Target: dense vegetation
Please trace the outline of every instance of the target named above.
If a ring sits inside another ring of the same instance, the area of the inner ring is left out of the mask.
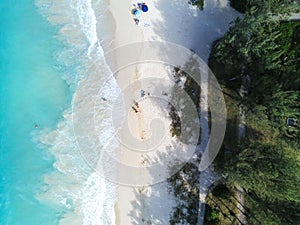
[[[193,162],[189,162],[178,172],[168,179],[169,187],[169,191],[173,193],[176,198],[176,206],[171,213],[170,218],[170,222],[169,220],[170,225],[183,224],[197,224],[197,212],[199,205],[199,200],[198,202],[199,194],[199,179],[198,163]]]
[[[300,224],[300,128],[299,124],[300,116],[300,21],[290,20],[288,13],[299,12],[300,6],[299,1],[285,0],[244,0],[242,1],[231,1],[232,6],[245,13],[243,17],[237,20],[224,37],[214,44],[210,59],[210,67],[215,73],[225,90],[227,106],[230,106],[228,123],[230,128],[226,135],[223,148],[216,160],[215,167],[223,176],[221,182],[223,191],[212,191],[208,198],[209,209],[206,218],[206,224],[241,224],[236,216],[239,210],[236,206],[236,187],[241,186],[245,192],[244,212],[246,216],[248,224],[279,225]],[[237,135],[232,127],[237,127],[238,104],[243,104],[246,112],[246,136],[240,143],[236,141]],[[249,80],[247,87],[247,97],[241,98],[238,92],[245,77]],[[287,118],[292,118],[293,123],[287,124]]]
[[[188,143],[190,138],[195,135],[193,130],[188,129],[195,126],[192,125],[195,124],[195,118],[191,117],[192,113],[190,110],[197,110],[198,114],[200,111],[199,105],[200,99],[200,87],[197,83],[193,78],[195,74],[199,74],[198,63],[191,57],[190,61],[185,64],[183,68],[174,67],[172,72],[175,85],[172,91],[169,96],[171,103],[174,103],[174,105],[170,104],[170,112],[169,114],[172,120],[170,129],[172,136],[175,136],[185,143]],[[187,96],[185,96],[185,92],[187,94],[189,99],[191,99],[194,107],[191,107],[186,101]],[[180,113],[181,119],[179,116]],[[182,88],[182,92],[180,91]]]
[[[251,13],[251,8],[259,10],[260,12],[276,14],[281,14],[286,13],[297,12],[297,8],[299,3],[299,0],[230,0],[230,5],[238,11],[244,13]]]
[[[196,6],[201,10],[205,9],[204,8],[204,0],[189,0],[189,3]]]
[[[182,67],[174,67],[172,72],[173,78],[175,84],[171,93],[169,92],[170,108],[171,109],[169,114],[172,120],[170,130],[173,135],[185,144],[196,144],[195,141],[198,142],[200,134],[195,134],[194,130],[190,128],[195,126],[196,122],[199,118],[194,117],[190,110],[195,111],[196,115],[199,115],[200,111],[200,98],[201,88],[193,78],[200,74],[199,65],[197,61],[194,57],[192,54],[190,60]],[[199,172],[198,168],[199,162],[197,157],[192,159],[186,164],[175,174],[168,179],[169,191],[173,193],[176,198],[176,204],[171,213],[169,222],[171,225],[182,224],[197,224],[197,214],[199,206]],[[187,98],[191,100],[193,107],[187,103]],[[173,174],[172,167],[170,169],[170,173]],[[176,170],[179,165],[173,166]],[[198,138],[195,140],[190,138],[192,137]]]

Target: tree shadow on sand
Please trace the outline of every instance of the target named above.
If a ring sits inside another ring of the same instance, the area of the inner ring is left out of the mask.
[[[183,150],[179,147],[175,148],[171,146],[178,146],[178,141],[187,144],[191,144],[188,139],[181,139],[179,133],[177,138],[175,136],[167,151],[159,152],[156,158],[145,158],[145,162],[149,163],[154,162],[163,166],[167,163],[169,171],[169,178],[161,183],[155,184],[150,187],[146,185],[141,187],[134,187],[135,201],[131,201],[131,205],[133,210],[128,213],[132,220],[134,225],[143,224],[149,225],[152,224],[196,224],[199,205],[199,177],[200,173],[198,168],[200,159],[199,147],[205,149],[207,142],[201,143],[199,132],[193,143],[198,146],[194,153],[187,162],[180,158]],[[198,118],[200,111],[199,107],[201,90],[197,83],[186,73],[182,69],[185,67],[179,66],[172,70],[175,80],[175,84],[179,79],[184,77],[184,84],[181,88],[185,91],[196,107],[196,114]],[[176,101],[180,102],[183,96],[179,95],[172,89],[170,93],[168,93],[168,97]],[[164,199],[172,204],[169,208],[170,214],[159,218],[160,213],[166,211]],[[187,130],[195,122],[189,119],[187,124],[180,124],[182,130]],[[185,66],[192,67],[199,66],[199,64],[191,63],[194,59],[190,58],[191,62],[187,62]],[[164,160],[171,156],[168,154],[172,154],[172,158],[177,158],[178,160],[172,162]],[[178,114],[186,113],[186,116],[192,115],[187,111],[182,111]],[[200,78],[200,69],[193,72],[198,73]],[[165,88],[162,84],[156,88]],[[149,169],[149,173],[158,172]],[[184,104],[179,109],[184,108]],[[172,128],[172,122],[169,127]],[[150,211],[154,209],[156,212]],[[190,71],[185,68],[184,70]],[[168,110],[172,108],[170,106]],[[200,129],[200,123],[198,128]],[[188,132],[194,132],[192,130]],[[207,119],[205,122],[208,123]],[[157,176],[157,174],[152,175]]]
[[[162,0],[153,3],[155,7],[159,9],[161,17],[152,21],[151,27],[158,36],[163,37],[163,40],[177,44],[193,50],[204,60],[208,59],[212,42],[222,36],[227,31],[229,24],[237,18],[240,14],[229,6],[229,2],[218,0],[206,0],[203,12],[195,6],[191,6],[188,2],[179,0],[169,1]],[[149,9],[149,14],[151,14],[151,9]],[[151,40],[155,40],[154,36]]]

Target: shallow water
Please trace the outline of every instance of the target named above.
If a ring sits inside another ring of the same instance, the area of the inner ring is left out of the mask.
[[[108,48],[110,33],[107,31],[111,28],[105,20],[108,16],[106,1],[101,1],[79,0],[70,2],[55,0],[38,0],[36,3],[41,14],[54,26],[58,27],[57,38],[64,43],[64,47],[57,55],[59,62],[63,64],[63,77],[72,87],[74,101],[64,113],[64,120],[59,123],[56,129],[43,132],[38,136],[39,140],[55,158],[54,171],[45,175],[46,190],[38,195],[39,200],[61,206],[65,212],[59,221],[59,224],[107,225],[114,224],[115,185],[111,184],[95,172],[88,161],[89,157],[85,158],[78,142],[80,138],[80,133],[84,131],[86,124],[81,122],[78,127],[74,127],[73,118],[75,114],[71,111],[75,109],[76,97],[80,94],[83,99],[91,99],[90,92],[94,87],[93,83],[85,85],[83,92],[80,92],[80,84],[88,77],[94,74],[98,77],[96,95],[103,96],[108,99],[113,96],[117,96],[118,88],[113,77],[107,66],[103,57],[103,48]],[[97,143],[111,137],[111,133],[106,121],[111,118],[110,114],[106,112],[111,106],[105,102],[102,106],[99,112]],[[83,102],[83,105],[78,105],[85,120],[94,109],[88,105],[94,102]],[[87,130],[93,135],[93,129]],[[88,139],[82,141],[90,144]],[[112,168],[113,165],[106,165]]]
[[[113,187],[106,191],[107,185],[102,178],[91,170],[78,151],[73,133],[71,115],[71,99],[79,81],[88,75],[85,70],[97,57],[102,55],[102,49],[95,33],[95,19],[92,8],[88,1],[72,2],[78,6],[74,9],[68,4],[68,8],[64,7],[57,1],[37,1],[23,0],[18,2],[12,1],[2,1],[0,7],[0,41],[1,45],[0,84],[0,136],[1,140],[0,153],[1,162],[0,167],[0,224],[10,225],[39,224],[110,224],[115,214],[106,212],[112,203],[107,203],[103,199],[113,199]],[[75,26],[80,26],[85,29],[69,29]],[[73,14],[74,21],[66,20]],[[111,191],[111,197],[107,194]],[[91,14],[82,13],[87,11]]]
[[[53,159],[49,153],[37,145],[32,139],[32,135],[46,128],[53,129],[61,118],[62,113],[70,101],[69,88],[61,78],[60,72],[56,69],[57,63],[52,55],[63,46],[53,37],[57,30],[48,23],[38,13],[33,1],[28,0],[16,1],[1,1],[0,8],[0,100],[0,157],[1,161],[0,166],[0,224],[18,225],[33,224],[55,224],[61,213],[61,208],[39,202],[35,197],[44,185],[43,175],[52,170]]]

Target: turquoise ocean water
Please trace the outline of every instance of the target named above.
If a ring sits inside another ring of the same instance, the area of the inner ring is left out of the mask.
[[[62,211],[59,207],[37,201],[36,194],[41,191],[44,184],[43,179],[44,174],[51,172],[54,159],[45,149],[39,148],[37,143],[32,141],[34,133],[44,129],[53,129],[62,118],[62,112],[70,102],[70,92],[65,82],[61,79],[61,75],[56,68],[57,64],[53,55],[63,45],[53,37],[57,32],[56,28],[48,23],[38,12],[33,0],[1,0],[0,5],[0,180],[0,225],[52,225],[57,224]]]
[[[117,86],[108,70],[103,57],[103,46],[112,40],[103,23],[108,24],[107,7],[107,0],[93,2],[89,0],[68,1],[52,0],[1,0],[0,5],[0,184],[0,225],[110,225],[114,223],[115,186],[107,181],[93,170],[83,159],[77,146],[72,123],[72,100],[76,93],[78,84],[92,73],[96,73],[100,75],[101,94],[106,97],[117,96]],[[99,131],[105,128],[105,132],[99,132],[100,141],[110,138],[110,132],[106,122],[105,112],[109,105],[103,105],[103,115],[99,124]],[[95,62],[101,62],[102,66],[95,68]],[[84,110],[92,110],[82,105]]]

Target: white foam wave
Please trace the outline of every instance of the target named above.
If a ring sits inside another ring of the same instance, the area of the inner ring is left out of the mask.
[[[100,44],[97,36],[97,30],[96,26],[97,22],[94,10],[92,6],[92,1],[90,0],[79,0],[76,7],[83,33],[84,33],[87,38],[89,42],[89,46],[87,54],[90,58],[91,56],[92,49],[96,47],[97,51],[97,53],[100,53],[100,55],[103,55],[103,52],[101,48],[97,47]]]
[[[44,192],[39,194],[38,198],[42,201],[50,202],[62,208],[64,213],[60,219],[59,225],[110,225],[115,224],[114,206],[116,197],[115,195],[116,189],[115,185],[106,180],[89,167],[88,163],[84,159],[79,151],[73,129],[71,108],[64,113],[64,120],[59,123],[56,130],[52,131],[45,131],[39,134],[39,140],[55,158],[54,171],[45,175],[45,188]],[[114,79],[111,73],[102,71],[109,71],[103,58],[103,50],[97,35],[97,27],[102,27],[97,24],[97,19],[95,13],[107,9],[93,8],[92,0],[75,0],[71,1],[51,0],[36,0],[36,4],[41,13],[53,24],[59,26],[58,38],[65,43],[65,47],[56,52],[56,57],[63,73],[63,79],[74,86],[74,92],[76,93],[78,86],[78,82],[88,76],[91,71],[99,74],[103,82],[103,87],[100,94],[108,99],[116,96],[119,91]],[[99,126],[96,130],[101,130],[99,140],[105,140],[111,137],[110,127],[103,131],[107,125],[107,117],[112,115],[105,113],[112,105],[106,104],[101,108],[103,115],[99,121]],[[95,72],[93,65],[95,61],[101,61],[102,68],[98,68]],[[107,7],[104,3],[96,6]]]
[[[111,197],[115,196],[115,192],[112,192],[112,187],[105,182],[106,181],[94,172],[88,179],[84,188],[83,191],[82,207],[84,215],[84,221],[83,225],[91,225],[114,224],[114,222],[111,218],[115,218],[114,214],[113,205],[107,208],[107,201],[106,197],[109,193],[110,198]]]
[[[39,194],[38,198],[42,201],[52,203],[60,207],[66,212],[60,220],[60,225],[74,225],[78,224],[89,225],[109,225],[114,224],[115,217],[114,212],[116,186],[95,172],[89,165],[82,156],[80,151],[77,146],[76,139],[73,133],[72,115],[70,111],[65,111],[65,120],[61,122],[56,130],[50,132],[48,131],[40,134],[40,143],[43,143],[55,158],[54,168],[57,169],[44,177],[46,185],[44,192]]]

